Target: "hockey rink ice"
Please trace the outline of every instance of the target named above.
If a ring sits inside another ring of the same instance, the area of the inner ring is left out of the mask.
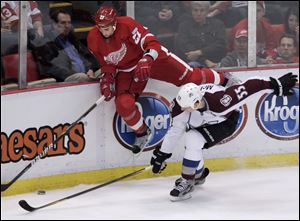
[[[98,220],[109,219],[132,220],[145,219],[160,220],[190,219],[199,220],[210,219],[233,220],[237,219],[244,220],[248,219],[295,220],[299,220],[299,166],[294,167],[286,167],[228,171],[224,172],[211,172],[207,178],[205,185],[196,187],[191,199],[179,202],[171,202],[169,199],[169,193],[177,176],[167,177],[161,177],[141,180],[121,181],[104,187],[74,198],[40,210],[31,213],[24,210],[18,205],[18,201],[24,199],[33,207],[37,207],[87,189],[93,187],[93,185],[82,185],[72,188],[60,190],[47,191],[46,195],[40,195],[33,193],[15,196],[1,198],[1,220],[10,220],[14,219],[19,220],[52,220],[57,219],[86,220],[91,219]]]

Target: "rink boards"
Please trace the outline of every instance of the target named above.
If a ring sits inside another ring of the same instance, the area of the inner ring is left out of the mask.
[[[153,116],[147,107],[142,111],[148,114],[147,121],[156,129],[157,141],[136,159],[127,148],[130,143],[131,135],[130,131],[117,117],[113,102],[101,104],[75,126],[74,130],[50,150],[46,157],[38,162],[19,180],[1,196],[34,191],[40,189],[49,189],[62,188],[82,183],[92,184],[107,181],[149,164],[153,148],[160,142],[162,134],[169,125],[170,119],[163,105],[168,106],[178,90],[175,86],[154,80],[150,80],[145,90],[150,97],[145,98],[145,106],[149,100],[155,103],[154,107],[162,106]],[[44,89],[1,94],[1,183],[8,182],[26,166],[30,163],[35,156],[42,151],[43,146],[51,144],[55,138],[89,108],[99,97],[99,83],[87,83],[89,84],[70,85],[63,87],[42,88]],[[213,171],[257,167],[299,165],[299,89],[298,85],[295,89],[295,95],[287,99],[276,99],[272,95],[264,94],[255,95],[241,110],[241,118],[235,134],[224,143],[204,151],[205,163]],[[299,71],[297,67],[290,69],[282,69],[246,70],[231,72],[243,80],[256,76],[265,77],[272,76],[276,77],[291,71],[299,76]],[[181,139],[164,173],[156,176],[180,174],[183,151],[183,139]],[[155,177],[149,171],[133,178],[140,178]]]

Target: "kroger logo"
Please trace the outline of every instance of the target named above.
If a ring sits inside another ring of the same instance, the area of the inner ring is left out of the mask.
[[[256,120],[258,125],[263,132],[269,136],[275,139],[284,140],[288,140],[297,139],[299,136],[299,86],[293,88],[295,93],[291,96],[278,97],[273,94],[266,94],[261,97],[256,107]]]
[[[244,128],[246,124],[248,117],[248,109],[246,105],[243,105],[243,106],[239,108],[240,115],[239,116],[238,122],[236,128],[236,129],[232,135],[226,138],[217,144],[222,144],[226,143],[230,141],[240,134],[241,132]]]
[[[171,117],[169,107],[169,102],[164,98],[153,93],[144,93],[138,98],[137,103],[138,108],[142,115],[146,123],[154,134],[152,141],[149,144],[143,151],[148,151],[154,149],[157,145],[161,143],[170,126],[171,122]],[[135,140],[135,134],[131,128],[127,126],[123,120],[118,113],[115,113],[113,123],[113,127],[115,136],[122,146],[126,148],[131,150],[133,144]]]

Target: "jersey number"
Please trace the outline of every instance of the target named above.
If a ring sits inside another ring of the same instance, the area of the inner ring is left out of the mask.
[[[1,18],[2,20],[6,20],[12,16],[13,14],[12,13],[8,8],[4,7],[1,9]]]
[[[139,42],[141,37],[141,33],[139,32],[137,28],[135,28],[132,32],[132,37],[136,45],[137,43],[138,45],[138,41]]]
[[[241,100],[243,97],[248,95],[248,94],[245,87],[243,86],[241,86],[236,89],[233,90],[236,92],[236,93],[239,100]]]

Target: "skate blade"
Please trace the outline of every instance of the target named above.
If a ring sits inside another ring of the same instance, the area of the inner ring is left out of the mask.
[[[170,201],[174,202],[183,201],[191,198],[193,196],[189,193],[185,194],[185,195],[180,197],[170,196]]]
[[[205,182],[205,177],[204,179],[195,183],[195,186],[200,186],[204,184]]]

